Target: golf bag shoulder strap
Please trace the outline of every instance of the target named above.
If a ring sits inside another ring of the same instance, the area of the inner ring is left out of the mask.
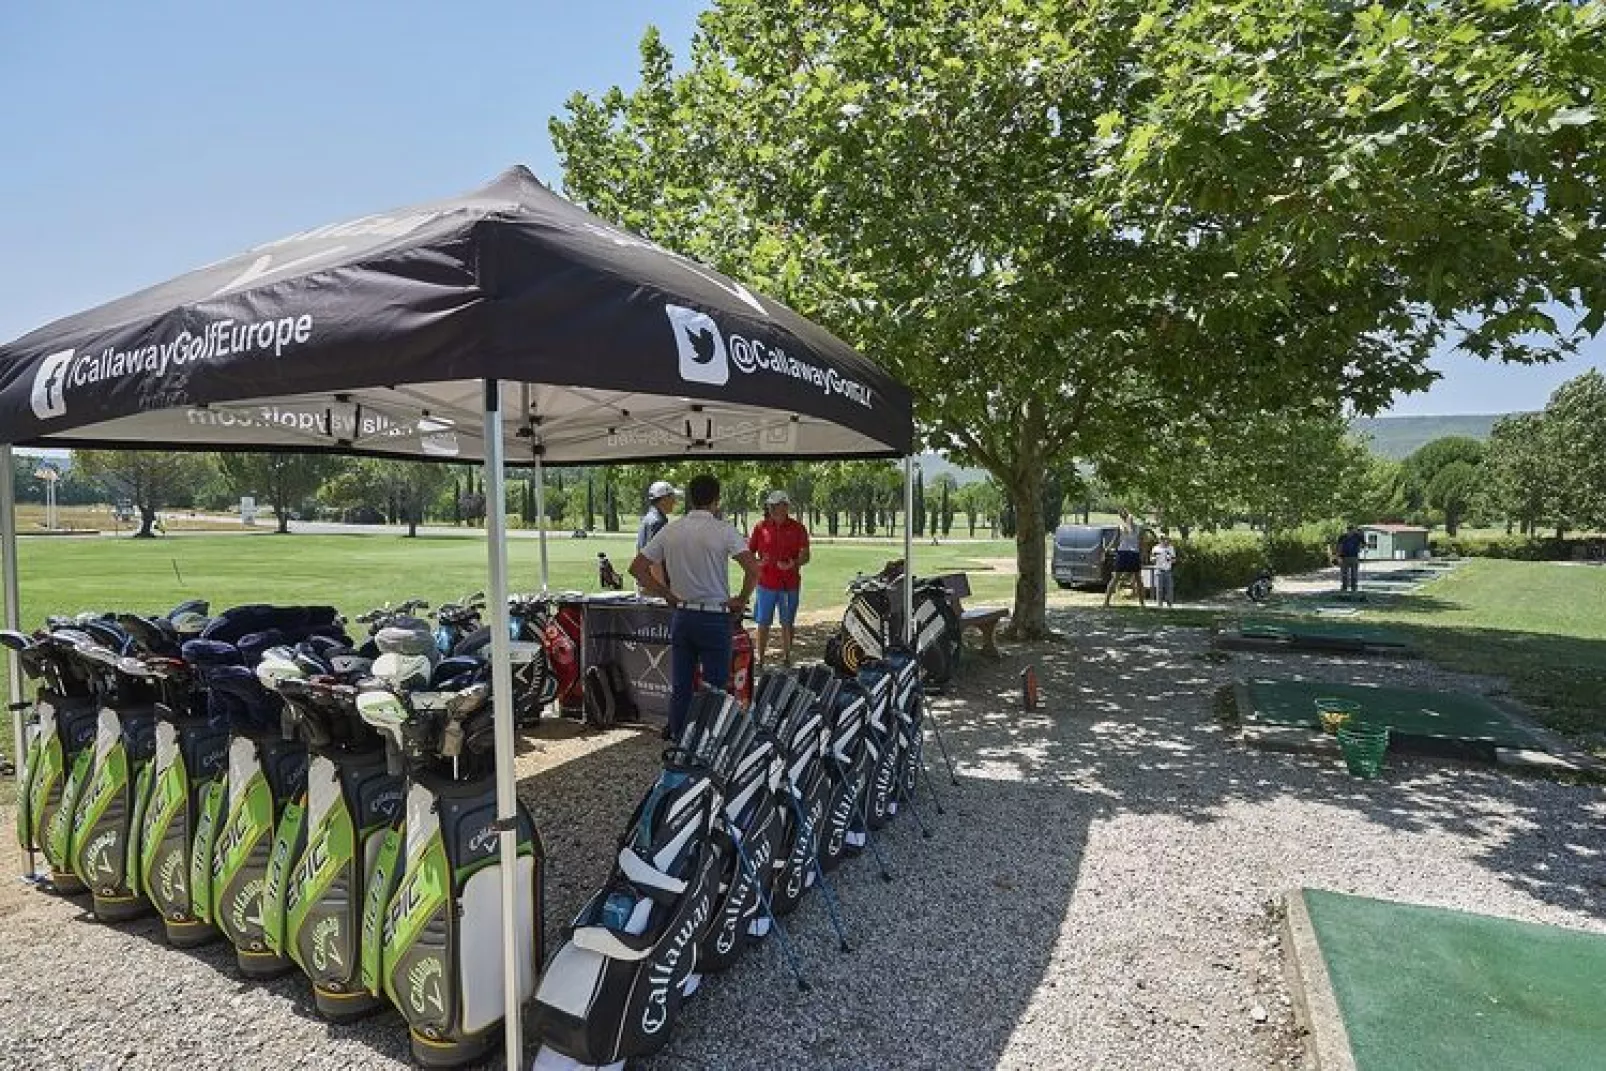
[[[586,722],[600,729],[611,728],[619,718],[619,708],[618,697],[610,665],[601,664],[588,667],[584,673],[583,698]]]
[[[616,721],[636,722],[640,720],[639,710],[628,678],[623,667],[617,663],[611,662],[605,664],[603,668],[613,695]]]

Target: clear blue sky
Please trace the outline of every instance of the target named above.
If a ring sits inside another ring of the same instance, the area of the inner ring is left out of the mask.
[[[143,0],[139,2],[63,2],[47,4],[0,3],[0,276],[0,341],[57,318],[296,230],[473,188],[519,161],[553,185],[559,177],[546,126],[572,92],[635,84],[638,40],[649,22],[657,25],[676,54],[684,56],[701,0],[493,0],[360,2],[289,0],[263,5]],[[1606,367],[1606,346],[1596,340],[1589,359],[1543,369],[1509,369],[1455,357],[1442,362],[1447,377],[1431,392],[1400,400],[1395,413],[1497,412],[1540,407],[1556,384],[1589,366]]]

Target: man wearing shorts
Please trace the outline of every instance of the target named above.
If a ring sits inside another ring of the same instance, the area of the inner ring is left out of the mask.
[[[748,544],[760,565],[758,586],[754,614],[757,625],[757,662],[760,667],[766,662],[768,637],[774,616],[778,612],[781,624],[781,657],[784,665],[790,666],[795,621],[800,599],[800,570],[810,559],[809,535],[804,525],[790,516],[790,500],[785,490],[774,490],[765,498],[766,516],[752,531]]]
[[[1142,524],[1125,508],[1119,510],[1119,530],[1114,568],[1106,592],[1105,607],[1109,606],[1113,595],[1123,580],[1129,578],[1140,608],[1145,606],[1141,569]]]

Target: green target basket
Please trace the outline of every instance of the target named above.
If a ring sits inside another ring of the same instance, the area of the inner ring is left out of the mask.
[[[1347,769],[1354,776],[1365,779],[1375,779],[1381,774],[1390,734],[1387,726],[1354,724],[1338,729],[1336,734]]]
[[[1321,727],[1327,734],[1335,734],[1338,730],[1357,724],[1362,710],[1361,704],[1353,700],[1331,697],[1319,697],[1313,700]]]

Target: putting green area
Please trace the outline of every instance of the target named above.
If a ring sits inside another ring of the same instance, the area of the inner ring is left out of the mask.
[[[1606,1010],[1601,979],[1606,979],[1606,935],[1314,890],[1301,891],[1358,1071],[1519,1071],[1579,1071],[1606,1066]]]
[[[1492,758],[1496,747],[1544,750],[1540,743],[1487,700],[1472,695],[1375,686],[1261,679],[1252,679],[1240,688],[1240,717],[1248,724],[1306,727],[1321,730],[1314,700],[1327,697],[1350,700],[1361,706],[1357,723],[1389,726],[1391,748]]]
[[[1373,626],[1318,619],[1286,618],[1245,618],[1238,632],[1245,639],[1281,642],[1291,646],[1325,649],[1405,648],[1410,645],[1399,633]]]

